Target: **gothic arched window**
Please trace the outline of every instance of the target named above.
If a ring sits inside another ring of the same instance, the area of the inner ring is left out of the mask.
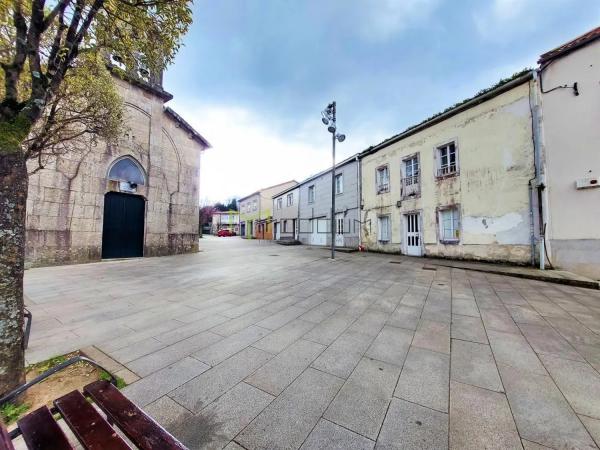
[[[141,185],[145,185],[145,174],[139,163],[131,157],[127,156],[117,160],[110,168],[108,175],[108,179],[118,181],[127,182],[131,184]]]

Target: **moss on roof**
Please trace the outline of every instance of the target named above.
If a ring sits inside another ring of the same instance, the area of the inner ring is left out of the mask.
[[[385,143],[394,139],[418,127],[463,105],[503,86],[531,72],[534,69],[526,68],[515,73],[509,77],[501,79],[490,87],[480,90],[474,95],[461,101],[456,103],[416,124],[410,126],[403,131],[371,147],[360,153],[367,153],[372,149],[380,146]]]

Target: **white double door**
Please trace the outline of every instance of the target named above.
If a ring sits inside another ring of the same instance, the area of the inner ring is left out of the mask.
[[[327,221],[326,219],[311,219],[311,245],[320,245],[325,246],[328,232]]]
[[[274,222],[275,236],[275,240],[280,240],[280,234],[281,230],[280,229],[281,225],[280,222]]]
[[[344,245],[344,214],[339,212],[336,216],[335,221],[336,219],[335,226],[336,224],[335,233],[335,246],[339,247],[343,247]]]
[[[404,214],[405,230],[406,254],[413,256],[422,256],[422,241],[421,226],[420,213]]]

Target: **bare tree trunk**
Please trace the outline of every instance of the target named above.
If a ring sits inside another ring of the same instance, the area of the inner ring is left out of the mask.
[[[7,153],[0,151],[0,395],[24,382],[25,375],[24,364],[23,333],[23,284],[25,241],[26,203],[28,187],[28,177],[25,156],[19,151]]]

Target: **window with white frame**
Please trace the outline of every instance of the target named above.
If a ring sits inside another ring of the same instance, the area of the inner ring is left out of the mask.
[[[336,195],[342,194],[343,192],[343,175],[342,173],[335,175],[335,191]]]
[[[308,187],[308,203],[314,203],[315,199],[315,187],[316,186],[312,185]]]
[[[253,203],[253,211],[257,211],[257,200],[254,200]]]
[[[344,233],[344,218],[342,217],[336,219],[336,234],[341,235],[345,234]]]
[[[405,160],[404,159],[405,179],[407,185],[418,184],[419,182],[419,163],[418,158],[419,157],[415,156]]]
[[[277,198],[277,208],[278,210],[282,209],[282,198]]]
[[[419,158],[418,154],[413,156],[408,157],[402,161],[403,166],[402,169],[403,176],[402,180],[401,193],[403,198],[419,195],[420,191],[420,177]]]
[[[460,237],[460,215],[458,207],[450,207],[439,211],[440,237],[440,241],[446,242],[459,241]]]
[[[454,141],[447,144],[437,147],[436,151],[437,153],[437,167],[438,171],[437,176],[442,177],[440,176],[451,175],[457,173],[457,151],[456,144]]]
[[[289,193],[288,195],[287,193],[286,204],[288,206],[293,206],[293,193]]]
[[[380,243],[388,243],[391,238],[391,223],[390,216],[386,215],[387,216],[378,216],[378,228],[377,230],[378,234],[377,238]]]
[[[385,165],[377,168],[376,171],[376,189],[378,194],[382,193],[389,192],[389,166]]]

